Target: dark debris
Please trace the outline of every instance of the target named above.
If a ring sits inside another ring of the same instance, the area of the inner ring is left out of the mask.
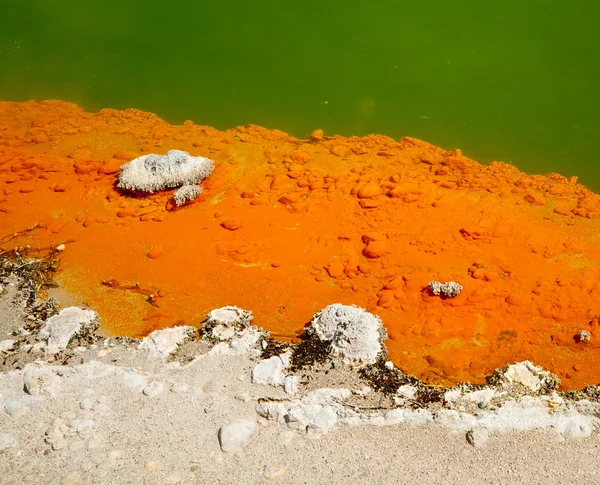
[[[296,344],[293,349],[290,368],[291,372],[296,372],[307,367],[314,365],[315,363],[324,364],[330,359],[332,350],[330,341],[323,341],[313,337],[304,336],[300,343]]]

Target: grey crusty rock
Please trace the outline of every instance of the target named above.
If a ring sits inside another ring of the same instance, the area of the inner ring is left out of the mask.
[[[202,190],[199,186],[195,185],[185,184],[176,191],[173,196],[175,202],[177,206],[181,206],[186,202],[193,200],[201,194]]]
[[[320,340],[330,341],[334,355],[340,355],[346,360],[368,362],[374,362],[385,349],[382,343],[387,337],[387,333],[383,326],[380,318],[358,307],[339,304],[332,304],[316,314],[311,322],[310,331],[314,332]]]
[[[452,298],[458,296],[463,288],[460,284],[452,281],[443,283],[436,281],[430,281],[428,285],[429,289],[433,295],[440,296],[440,295],[444,296],[448,298]]]
[[[100,318],[96,312],[77,307],[68,307],[46,320],[39,334],[39,338],[47,341],[47,352],[53,354],[64,350],[72,339],[79,336],[87,336],[96,330],[99,326]]]
[[[176,196],[177,205],[196,197],[202,192],[199,187],[193,187],[200,181],[208,177],[214,169],[214,161],[200,156],[192,156],[187,152],[179,150],[170,150],[164,155],[150,154],[139,157],[121,166],[121,172],[117,186],[122,189],[151,193],[161,190],[171,188],[189,186]]]

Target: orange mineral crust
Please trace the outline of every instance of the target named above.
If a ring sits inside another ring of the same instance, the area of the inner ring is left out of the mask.
[[[0,104],[0,235],[19,232],[38,223],[42,227],[4,243],[6,250],[17,244],[46,247],[63,244],[58,279],[62,290],[100,313],[104,334],[142,336],[157,328],[183,324],[198,325],[209,310],[231,304],[253,311],[256,324],[288,340],[298,335],[314,313],[331,303],[357,304],[380,316],[388,330],[390,358],[402,369],[429,382],[444,384],[466,380],[481,382],[490,370],[526,358],[558,374],[566,390],[600,382],[600,283],[597,265],[600,260],[600,197],[572,180],[556,174],[530,176],[505,163],[479,164],[463,156],[459,150],[446,151],[411,137],[396,141],[385,136],[327,137],[318,129],[306,141],[253,125],[222,131],[189,122],[173,127],[150,113],[106,109],[91,115],[73,104],[55,101]],[[202,196],[177,209],[170,191],[138,196],[115,189],[121,164],[145,153],[162,153],[175,148],[215,160],[215,171],[202,184]],[[465,288],[457,298],[442,299],[426,291],[429,280],[458,282]],[[574,337],[581,329],[591,333],[590,341],[577,342]]]

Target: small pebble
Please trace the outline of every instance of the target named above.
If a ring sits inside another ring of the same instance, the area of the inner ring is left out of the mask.
[[[240,393],[235,396],[236,399],[246,403],[247,402],[251,401],[252,398],[251,397],[248,393],[244,392]]]
[[[0,453],[1,453],[13,447],[16,443],[16,439],[12,436],[8,434],[2,433],[0,433]]]
[[[143,390],[143,394],[149,397],[156,397],[162,393],[164,389],[164,385],[160,382],[156,381],[153,381]]]
[[[78,471],[74,471],[69,473],[63,478],[62,484],[63,482],[63,485],[73,485],[79,482],[81,475]]]
[[[75,442],[71,442],[68,446],[69,452],[74,453],[83,450],[84,446],[84,444],[80,441],[73,441]]]
[[[284,476],[287,472],[287,466],[280,464],[270,466],[266,467],[264,471],[264,475],[265,479],[270,480],[275,480],[280,478]]]
[[[483,401],[482,401],[478,403],[478,407],[481,409],[483,409],[487,408],[487,403]]]
[[[80,403],[80,408],[83,410],[88,410],[93,409],[94,405],[94,403],[93,399],[89,398],[85,398],[87,399],[83,399]]]
[[[91,435],[87,442],[86,446],[89,451],[99,448],[102,444],[103,439],[102,436],[96,433],[96,434]]]
[[[210,457],[214,463],[215,463],[219,464],[223,462],[224,458],[223,459],[223,454],[219,452],[212,452],[210,455]]]
[[[59,438],[52,443],[52,448],[54,451],[58,451],[63,449],[67,447],[67,441],[63,438]]]
[[[189,391],[190,390],[190,386],[186,383],[182,382],[177,382],[172,385],[171,390],[172,392],[177,393],[184,393]]]
[[[155,471],[158,467],[159,466],[158,462],[154,461],[148,461],[145,465],[145,469],[151,472]]]
[[[178,473],[174,473],[167,476],[163,479],[163,484],[168,485],[173,485],[181,482],[181,477]]]

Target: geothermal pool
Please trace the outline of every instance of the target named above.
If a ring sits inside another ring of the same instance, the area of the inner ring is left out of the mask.
[[[432,383],[446,384],[466,380],[481,382],[490,370],[526,358],[559,375],[565,390],[600,381],[599,353],[600,284],[597,265],[600,260],[600,197],[570,177],[528,175],[505,163],[481,165],[456,150],[447,151],[414,138],[394,139],[379,135],[345,138],[317,130],[303,140],[253,125],[223,131],[189,122],[174,126],[145,111],[105,109],[93,114],[66,102],[0,103],[0,225],[5,249],[16,245],[49,248],[64,244],[57,278],[62,293],[72,303],[88,306],[101,314],[103,334],[141,336],[159,328],[181,324],[199,325],[209,310],[231,304],[253,311],[254,323],[289,341],[298,337],[314,313],[331,303],[356,304],[380,316],[389,333],[390,358],[403,370]],[[201,197],[177,209],[172,202],[173,190],[137,196],[116,189],[121,164],[145,153],[164,153],[173,147],[213,159],[216,170],[203,182]],[[465,287],[460,295],[449,300],[434,296],[425,289],[430,280],[455,281]],[[575,335],[582,330],[592,333],[591,341],[576,342]],[[16,238],[9,235],[34,227]]]

